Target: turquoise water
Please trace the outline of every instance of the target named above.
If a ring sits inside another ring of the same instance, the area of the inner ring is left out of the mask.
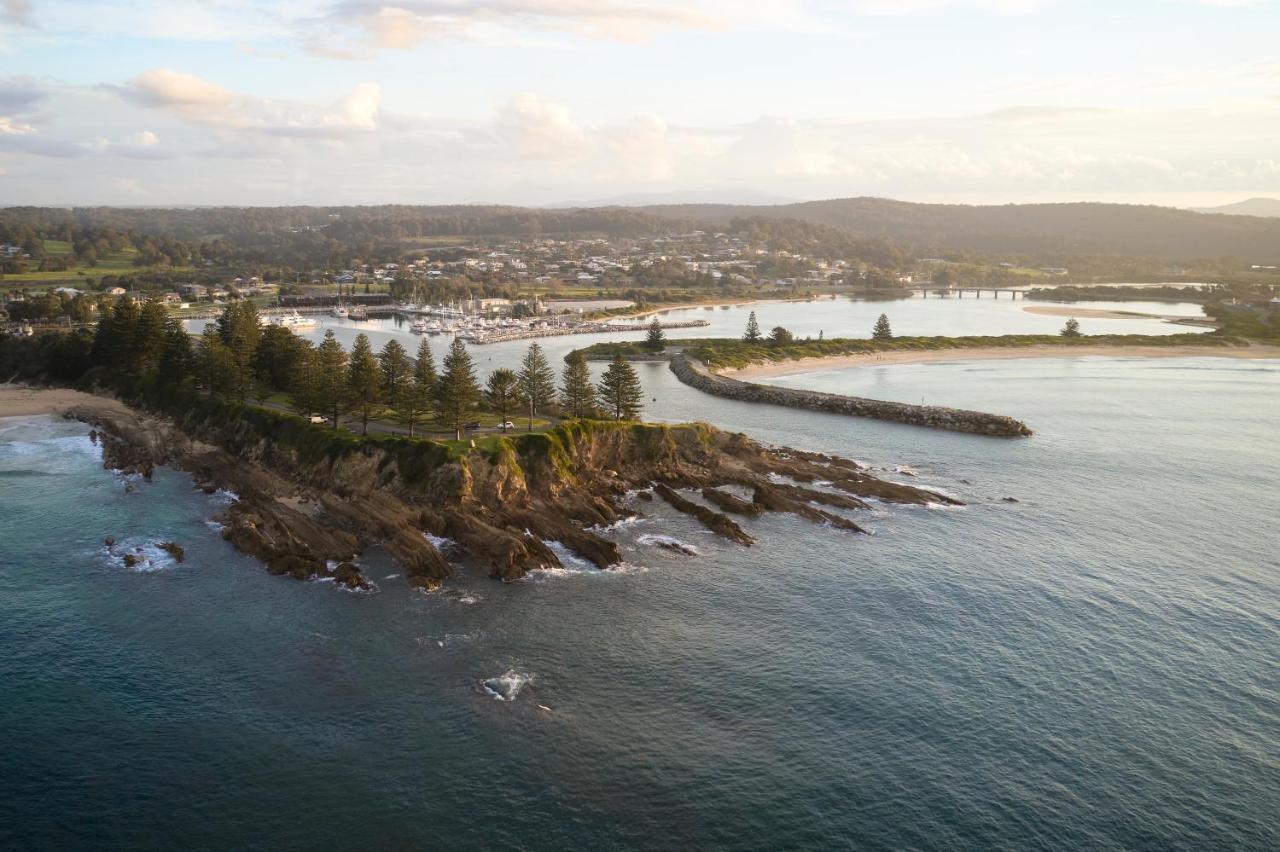
[[[998,410],[1025,419],[1038,433],[1027,441],[996,440],[712,399],[675,382],[663,365],[640,365],[654,416],[703,419],[771,441],[847,454],[886,469],[909,464],[919,481],[964,498],[963,509],[881,507],[864,520],[876,535],[860,538],[780,515],[745,523],[761,544],[749,550],[720,541],[662,506],[616,532],[628,564],[604,574],[581,566],[504,587],[470,570],[444,594],[411,593],[386,557],[370,551],[363,562],[379,590],[366,595],[271,576],[221,541],[208,522],[230,496],[200,494],[183,475],[161,470],[150,484],[103,471],[83,426],[41,418],[0,421],[0,848],[468,848],[1273,849],[1280,834],[1280,489],[1280,361],[1083,359],[889,366],[772,379],[799,386]],[[101,548],[107,534],[130,546],[175,539],[187,549],[185,562],[129,571]],[[676,556],[650,543],[659,534],[696,546],[697,557]],[[496,700],[484,682],[509,675],[511,701]]]

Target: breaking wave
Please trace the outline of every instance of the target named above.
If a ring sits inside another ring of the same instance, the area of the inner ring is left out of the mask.
[[[514,701],[524,686],[531,682],[533,676],[510,669],[502,675],[483,680],[480,684],[484,692],[497,700],[507,702]]]
[[[637,543],[642,545],[653,546],[676,553],[693,556],[699,555],[700,551],[696,547],[687,544],[671,536],[658,534],[643,534],[636,539]]]

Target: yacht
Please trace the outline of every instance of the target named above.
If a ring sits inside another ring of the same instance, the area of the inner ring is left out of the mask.
[[[279,315],[271,319],[271,325],[292,330],[307,329],[314,328],[318,326],[317,320],[311,317],[305,317],[301,315],[296,310],[288,314]]]
[[[347,308],[341,305],[338,305],[333,308],[331,312],[334,317],[342,319],[345,319],[349,317],[349,312]]]
[[[431,323],[421,319],[418,319],[411,324],[411,332],[417,334],[429,333]]]

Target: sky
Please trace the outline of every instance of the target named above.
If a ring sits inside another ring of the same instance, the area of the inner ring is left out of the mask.
[[[913,201],[976,203],[1091,200],[1195,206],[1280,194],[1280,0],[420,0],[0,0],[0,204],[208,205],[509,203],[537,205],[644,199],[746,202],[874,195]]]

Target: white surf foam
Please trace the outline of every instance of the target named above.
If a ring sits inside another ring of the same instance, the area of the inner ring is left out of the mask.
[[[532,679],[532,675],[518,672],[514,669],[510,669],[501,675],[483,680],[480,684],[485,693],[497,700],[507,702],[514,701],[520,692]]]

